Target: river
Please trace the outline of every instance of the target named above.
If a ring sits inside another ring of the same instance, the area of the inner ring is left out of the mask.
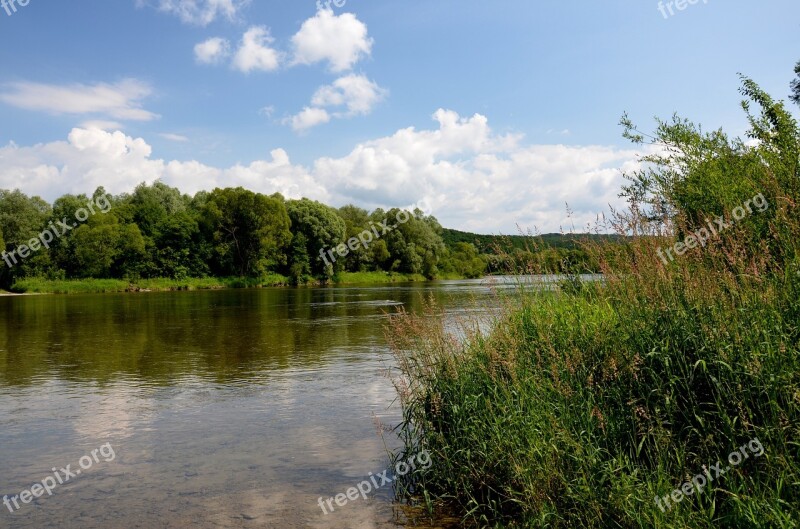
[[[451,316],[495,304],[495,291],[483,279],[394,285],[55,296],[0,297],[0,498],[18,496],[17,504],[0,505],[0,528],[327,528],[368,529],[419,524],[426,516],[396,504],[389,484],[327,512],[318,501],[339,495],[389,466],[386,449],[399,446],[391,428],[401,420],[396,393],[386,372],[395,366],[382,329],[389,315],[401,306],[416,312],[429,295]],[[445,520],[427,521],[423,527],[447,527]],[[52,495],[33,484],[44,482]]]

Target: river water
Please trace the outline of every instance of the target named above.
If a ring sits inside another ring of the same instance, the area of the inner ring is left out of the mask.
[[[395,392],[386,372],[395,366],[382,330],[388,316],[400,306],[416,312],[429,295],[452,316],[496,305],[496,290],[480,279],[380,286],[53,296],[0,297],[0,500],[30,489],[41,496],[27,495],[0,508],[0,528],[335,528],[360,529],[406,526],[453,527],[443,520],[429,520],[422,514],[395,504],[389,484],[325,514],[317,501],[341,494],[389,466],[386,449],[399,446],[393,433],[384,433],[401,420]],[[50,488],[52,495],[31,486],[47,479],[64,481]]]

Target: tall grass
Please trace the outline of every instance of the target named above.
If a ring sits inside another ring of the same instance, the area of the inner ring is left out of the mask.
[[[619,528],[799,527],[800,523],[800,242],[800,133],[785,111],[746,81],[744,91],[764,107],[764,120],[750,117],[755,131],[771,127],[756,149],[722,140],[717,132],[703,137],[685,122],[659,126],[658,141],[671,142],[671,151],[653,162],[656,168],[634,176],[630,211],[612,216],[612,225],[629,239],[621,245],[586,245],[603,269],[605,281],[557,291],[522,289],[517,296],[506,300],[489,333],[481,332],[481,322],[464,322],[459,340],[449,332],[435,306],[423,314],[394,317],[388,333],[402,371],[396,382],[405,415],[400,430],[408,454],[427,448],[435,464],[427,471],[414,473],[402,491],[421,494],[431,507],[455,512],[481,526]],[[708,242],[665,265],[657,256],[657,248],[670,246],[701,225],[706,214],[726,212],[761,191],[771,204],[769,211],[754,214]],[[655,502],[712,465],[756,437],[764,445],[764,456],[747,460],[697,493],[662,511]]]

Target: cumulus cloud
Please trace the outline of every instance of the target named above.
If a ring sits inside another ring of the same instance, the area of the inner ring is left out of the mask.
[[[294,131],[298,132],[302,132],[321,124],[329,122],[331,118],[329,114],[326,110],[318,108],[305,107],[302,111],[288,119],[284,120],[284,123],[289,123]]]
[[[372,81],[361,75],[352,74],[338,79],[331,84],[320,87],[313,96],[310,107],[305,107],[300,113],[284,120],[284,124],[290,124],[295,132],[303,132],[313,127],[330,121],[332,117],[341,118],[369,114],[375,106],[386,96],[387,92]],[[323,107],[332,108],[330,112]]]
[[[0,188],[12,189],[18,188],[31,195],[38,195],[52,199],[62,194],[91,192],[101,185],[116,193],[129,190],[132,182],[152,182],[161,175],[161,160],[151,160],[152,149],[143,139],[130,137],[119,131],[109,132],[97,128],[91,129],[74,128],[69,134],[67,140],[26,147],[20,147],[13,143],[0,149]]]
[[[147,121],[158,118],[158,115],[141,108],[141,100],[153,93],[149,85],[134,79],[126,79],[114,84],[99,83],[92,85],[79,84],[65,85],[58,85],[29,82],[18,82],[5,84],[6,91],[0,94],[0,101],[19,108],[46,112],[52,114],[96,114],[124,120]]]
[[[230,55],[230,42],[226,39],[218,37],[214,37],[195,45],[194,50],[196,62],[203,64],[217,64]]]
[[[160,11],[176,15],[185,23],[202,26],[206,26],[214,21],[219,17],[234,21],[242,8],[249,4],[251,0],[158,0],[157,7]],[[137,7],[145,6],[145,0],[137,0]]]
[[[387,91],[378,86],[375,82],[371,81],[364,76],[351,74],[338,79],[332,84],[319,88],[312,98],[312,104],[317,107],[336,106],[344,106],[346,110],[345,116],[364,115],[369,114],[375,105],[385,97]]]
[[[145,140],[98,129],[73,129],[66,141],[22,147],[12,143],[0,149],[0,188],[14,188],[52,200],[64,193],[90,192],[102,184],[113,194],[132,190],[139,182],[159,179],[188,193],[220,186],[241,186],[267,194],[279,192],[290,198],[305,196],[334,205],[353,203],[367,208],[401,206],[424,203],[444,226],[484,233],[514,233],[516,225],[548,232],[572,227],[583,229],[600,213],[608,211],[609,204],[619,208],[625,205],[617,195],[623,182],[621,173],[638,168],[638,151],[598,145],[581,146],[525,144],[520,135],[494,133],[484,115],[463,117],[452,111],[439,110],[432,116],[437,125],[428,129],[404,128],[388,136],[360,143],[342,157],[320,157],[309,167],[292,163],[284,149],[273,149],[267,159],[220,169],[194,161],[166,161],[152,158],[152,150]],[[567,217],[565,203],[574,211],[572,219]]]
[[[74,128],[69,134],[67,140],[25,147],[11,143],[0,149],[0,189],[18,188],[29,195],[38,195],[52,200],[63,194],[93,192],[100,184],[113,194],[131,191],[139,182],[151,183],[158,179],[189,193],[229,186],[243,186],[252,190],[269,194],[279,192],[292,199],[306,196],[325,201],[330,199],[329,193],[301,166],[292,164],[287,153],[282,149],[271,150],[271,160],[258,160],[246,165],[239,164],[224,169],[208,166],[196,161],[167,161],[152,158],[152,148],[143,139],[130,137],[119,131],[111,132],[95,129]]]
[[[329,9],[318,10],[315,16],[306,20],[302,25],[299,31],[292,37],[293,55],[293,64],[304,64],[308,65],[327,61],[331,72],[341,72],[351,69],[362,57],[370,55],[373,41],[368,35],[367,26],[363,23],[352,13],[344,13],[337,16]]]
[[[269,30],[263,26],[254,26],[247,30],[243,36],[239,48],[236,53],[233,60],[233,67],[241,72],[248,73],[254,70],[268,71],[272,71],[278,68],[280,60],[280,55],[278,51],[270,46],[274,40],[270,35]]]

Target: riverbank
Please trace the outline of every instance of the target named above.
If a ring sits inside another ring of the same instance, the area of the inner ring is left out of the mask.
[[[105,279],[51,280],[36,278],[20,280],[12,285],[11,292],[0,292],[0,295],[101,293],[175,291],[283,287],[290,286],[291,282],[288,277],[276,273],[262,278],[189,278],[180,280],[165,278],[144,279],[133,282],[124,280]],[[407,282],[423,282],[428,280],[419,274],[403,274],[392,272],[357,272],[338,274],[332,283],[338,285],[363,284],[377,284]],[[450,274],[439,279],[461,279]],[[303,286],[318,286],[317,282],[310,282]]]
[[[489,519],[494,527],[598,528],[607,526],[677,528],[750,527],[790,527],[800,514],[800,465],[794,440],[800,438],[800,352],[796,328],[800,277],[737,279],[731,272],[697,271],[690,282],[682,269],[672,270],[666,278],[653,259],[656,243],[634,247],[638,263],[652,261],[644,273],[630,269],[599,284],[582,284],[577,291],[556,293],[533,288],[508,299],[492,333],[461,345],[450,333],[466,337],[483,322],[477,317],[454,331],[435,310],[423,315],[392,319],[394,344],[402,374],[397,380],[405,414],[400,436],[408,442],[401,458],[426,448],[437,463],[411,484],[443,512],[460,514],[479,524]],[[719,460],[732,469],[693,497],[674,495],[672,491]],[[749,443],[763,446],[763,455],[745,460],[727,456]]]
[[[746,80],[742,90],[764,114],[749,117],[760,143],[752,149],[715,131],[706,135],[684,121],[662,122],[653,142],[670,149],[647,160],[655,168],[638,174],[622,195],[630,200],[631,214],[617,213],[614,221],[621,234],[638,234],[617,247],[587,244],[585,251],[602,266],[604,282],[563,282],[559,291],[521,288],[518,297],[504,298],[488,327],[480,315],[455,321],[437,310],[391,318],[389,332],[400,370],[395,379],[405,418],[397,430],[406,445],[398,460],[425,449],[431,454],[432,468],[417,472],[404,486],[431,506],[455,513],[482,527],[580,529],[652,527],[658,529],[737,527],[797,528],[800,517],[800,255],[800,128],[783,107]]]

